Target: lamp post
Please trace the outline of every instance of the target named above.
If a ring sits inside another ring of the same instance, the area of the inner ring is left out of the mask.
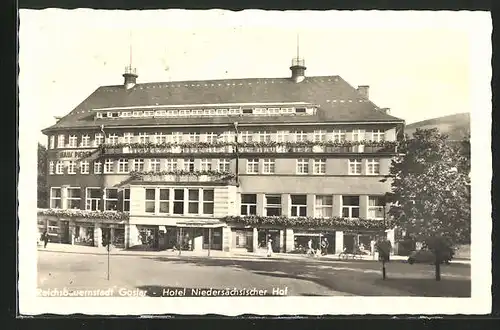
[[[383,280],[387,279],[386,278],[386,273],[385,258],[386,260],[385,252],[384,255],[382,257],[382,270]],[[385,202],[384,200],[383,215],[383,225],[384,235],[386,235],[386,211]],[[384,237],[384,242],[386,239],[386,237]],[[390,253],[388,250],[387,253]],[[379,253],[380,255],[380,252]]]

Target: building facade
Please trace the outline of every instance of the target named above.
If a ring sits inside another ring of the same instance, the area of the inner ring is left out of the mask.
[[[404,122],[369,101],[369,86],[352,87],[339,76],[307,77],[303,59],[293,59],[290,78],[277,78],[188,81],[138,84],[135,69],[127,67],[122,85],[100,87],[71,112],[43,131],[48,136],[50,208],[38,212],[39,231],[47,230],[54,242],[100,246],[105,235],[117,247],[161,250],[180,246],[185,249],[242,250],[257,251],[271,241],[275,252],[288,252],[303,248],[311,237],[315,242],[327,238],[331,254],[363,245],[368,249],[373,238],[385,234],[390,222],[386,215],[385,193],[390,189],[389,169],[391,160],[397,153],[396,142],[403,132]]]

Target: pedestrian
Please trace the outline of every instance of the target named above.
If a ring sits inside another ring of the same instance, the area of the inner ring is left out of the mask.
[[[322,254],[323,255],[327,255],[328,252],[327,251],[329,246],[329,242],[328,242],[327,238],[324,238],[321,244]]]
[[[46,248],[48,243],[49,238],[48,235],[47,230],[45,230],[42,234],[42,240],[44,243],[44,248]]]
[[[313,243],[312,239],[309,239],[308,243],[308,247],[307,254],[310,255],[314,255],[313,246],[312,248]]]
[[[267,246],[267,257],[271,257],[273,252],[272,245],[272,239],[268,239]]]

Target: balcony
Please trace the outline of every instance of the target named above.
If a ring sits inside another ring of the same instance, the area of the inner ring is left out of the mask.
[[[187,172],[183,171],[179,171],[175,172],[131,172],[131,179],[146,182],[164,182],[187,183],[203,183],[207,182],[214,183],[224,183],[229,184],[235,181],[235,174],[228,172],[204,171]]]
[[[328,141],[316,142],[309,141],[287,142],[246,142],[237,144],[233,142],[215,143],[199,142],[175,143],[137,143],[106,145],[101,146],[104,154],[109,155],[122,155],[127,154],[146,155],[153,154],[157,155],[186,154],[231,154],[237,151],[241,154],[248,154],[257,153],[261,154],[270,153],[278,154],[283,153],[321,153],[325,154],[332,153],[393,153],[397,152],[397,142],[393,141],[365,141],[355,142],[351,141],[337,142]]]

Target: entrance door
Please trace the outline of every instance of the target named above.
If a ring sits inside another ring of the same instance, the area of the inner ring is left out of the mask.
[[[344,244],[344,249],[349,253],[353,253],[355,250],[355,235],[351,234],[344,234],[344,240],[343,238]]]
[[[60,235],[61,243],[66,244],[71,244],[70,234],[69,229],[69,221],[60,221]]]

